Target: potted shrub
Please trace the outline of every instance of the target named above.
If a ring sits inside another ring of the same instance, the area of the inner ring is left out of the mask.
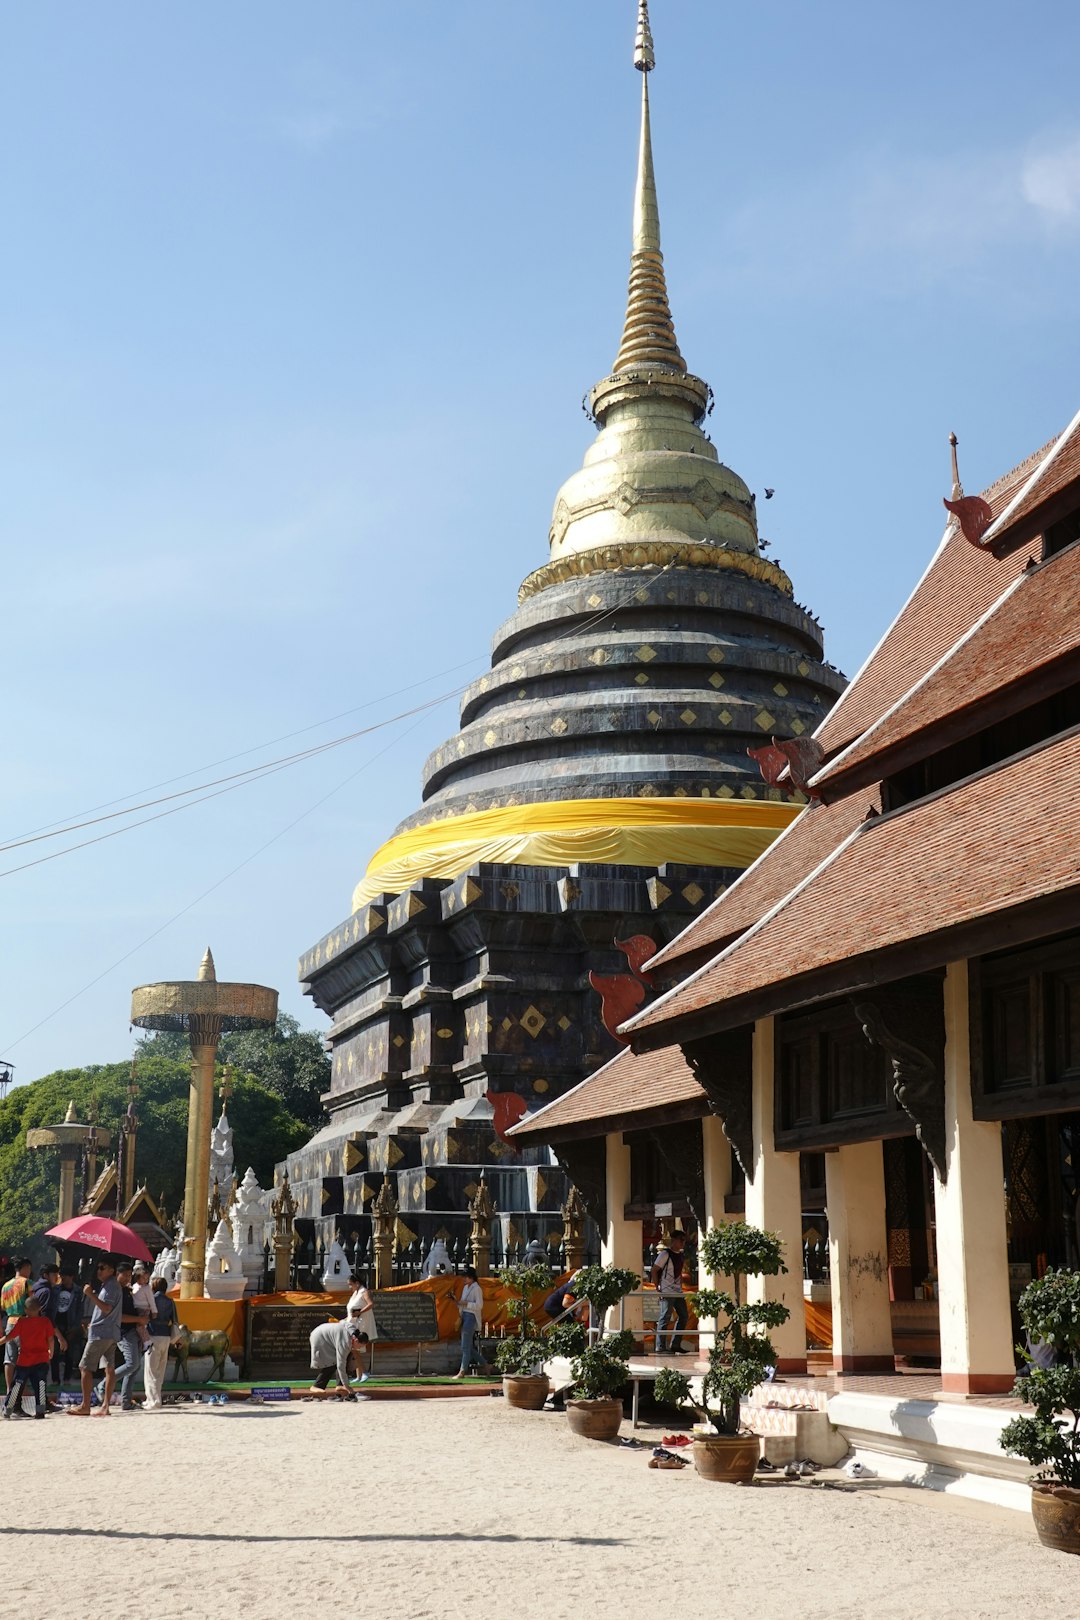
[[[618,1397],[629,1376],[628,1358],[633,1348],[633,1334],[628,1330],[606,1336],[602,1331],[603,1320],[608,1310],[639,1286],[640,1275],[626,1267],[592,1265],[581,1269],[574,1280],[575,1297],[589,1302],[591,1326],[587,1342],[574,1357],[571,1367],[572,1383],[566,1399],[567,1420],[573,1432],[588,1438],[610,1440],[616,1438],[622,1418],[622,1400]]]
[[[716,1319],[715,1341],[708,1354],[708,1369],[701,1379],[701,1402],[693,1400],[689,1377],[673,1369],[662,1369],[655,1380],[655,1399],[665,1404],[693,1406],[701,1421],[695,1431],[693,1453],[696,1470],[707,1479],[737,1483],[751,1483],[761,1453],[758,1436],[740,1432],[740,1404],[764,1379],[777,1357],[766,1330],[780,1326],[791,1313],[779,1302],[746,1303],[743,1298],[745,1277],[785,1273],[782,1242],[776,1235],[737,1221],[713,1229],[700,1241],[700,1260],[708,1272],[732,1278],[733,1294],[723,1290],[700,1290],[691,1297],[698,1316]]]
[[[594,1343],[586,1345],[574,1359],[571,1366],[572,1382],[566,1402],[566,1414],[571,1430],[582,1437],[610,1441],[617,1437],[623,1414],[621,1394],[629,1375],[628,1359],[633,1347],[633,1335],[628,1329],[618,1333],[606,1335]]]
[[[513,1336],[499,1341],[495,1353],[496,1364],[503,1377],[503,1389],[508,1405],[521,1410],[540,1410],[549,1394],[550,1382],[542,1367],[549,1351],[538,1327],[531,1320],[533,1294],[550,1286],[551,1274],[547,1265],[541,1263],[508,1265],[499,1272],[500,1281],[512,1296],[506,1303],[506,1310],[518,1330]]]
[[[1019,1353],[1053,1360],[1053,1365],[1033,1365],[1016,1380],[1015,1394],[1035,1407],[1034,1416],[1018,1416],[1001,1431],[1000,1444],[1007,1453],[1024,1457],[1039,1469],[1032,1482],[1032,1513],[1038,1535],[1043,1544],[1074,1554],[1080,1553],[1080,1272],[1050,1270],[1026,1287],[1017,1305],[1030,1348]]]

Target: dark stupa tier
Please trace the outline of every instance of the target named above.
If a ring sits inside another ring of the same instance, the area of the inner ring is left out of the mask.
[[[368,1241],[370,1204],[387,1176],[394,1178],[401,1246],[424,1251],[437,1236],[464,1244],[469,1202],[484,1170],[499,1209],[492,1260],[534,1239],[557,1246],[567,1175],[539,1150],[518,1154],[502,1137],[507,1124],[581,1081],[615,1053],[588,976],[627,970],[614,941],[641,934],[664,945],[763,851],[800,810],[803,794],[765,785],[747,748],[813,732],[844,683],[822,659],[822,638],[814,617],[795,603],[787,574],[761,553],[755,498],[702,431],[711,390],[687,370],[676,339],[663,275],[647,95],[654,50],[642,0],[635,62],[643,71],[641,131],[627,315],[615,368],[588,396],[598,434],[554,503],[547,561],[521,588],[518,610],[494,638],[492,668],[464,696],[460,730],[426,761],[422,804],[376,853],[355,892],[352,914],[302,957],[303,988],[332,1020],[333,1073],[326,1128],[287,1165],[304,1221],[324,1240]],[[588,1166],[573,1164],[583,1193]]]
[[[788,737],[813,731],[844,684],[841,677],[822,664],[822,637],[816,622],[774,585],[714,567],[657,567],[600,572],[551,586],[530,597],[495,636],[492,671],[471,686],[461,707],[462,729],[431,755],[424,769],[424,805],[398,831],[463,813],[564,799],[651,797],[766,796],[759,771],[747,751],[775,733]]]

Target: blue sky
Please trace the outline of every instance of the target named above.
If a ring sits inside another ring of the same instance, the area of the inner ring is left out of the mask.
[[[525,574],[544,561],[552,502],[591,438],[578,402],[617,349],[627,267],[639,82],[630,64],[634,0],[372,0],[93,7],[57,0],[5,10],[0,103],[0,396],[5,742],[3,841],[257,746],[234,769],[387,717],[476,674]],[[1080,12],[1065,3],[895,5],[655,0],[654,136],[668,277],[682,352],[718,395],[710,430],[722,457],[757,489],[775,486],[763,531],[826,630],[828,657],[852,673],[891,618],[941,535],[949,429],[959,432],[964,485],[973,492],[1045,442],[1080,406]],[[453,703],[201,806],[1,880],[0,1050],[24,1081],[57,1067],[124,1057],[131,985],[192,974],[208,941],[222,975],[277,985],[285,1008],[321,1025],[296,990],[296,957],[343,916],[370,853],[418,803],[421,760],[455,725]],[[54,848],[48,842],[0,856],[10,866]]]

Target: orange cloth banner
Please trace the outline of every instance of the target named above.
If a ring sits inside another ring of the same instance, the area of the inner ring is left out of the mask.
[[[821,1302],[816,1303],[804,1299],[804,1308],[807,1344],[811,1348],[830,1349],[833,1342],[831,1303]]]

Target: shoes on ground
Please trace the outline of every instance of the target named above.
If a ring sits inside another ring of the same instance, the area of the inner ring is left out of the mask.
[[[762,1456],[756,1466],[756,1472],[763,1474],[774,1474],[778,1471],[777,1467],[766,1458]]]
[[[657,1469],[676,1470],[689,1466],[687,1459],[678,1457],[659,1448],[649,1460],[648,1467]]]
[[[685,1447],[693,1444],[692,1438],[684,1434],[675,1434],[663,1437],[662,1445],[665,1447]]]

